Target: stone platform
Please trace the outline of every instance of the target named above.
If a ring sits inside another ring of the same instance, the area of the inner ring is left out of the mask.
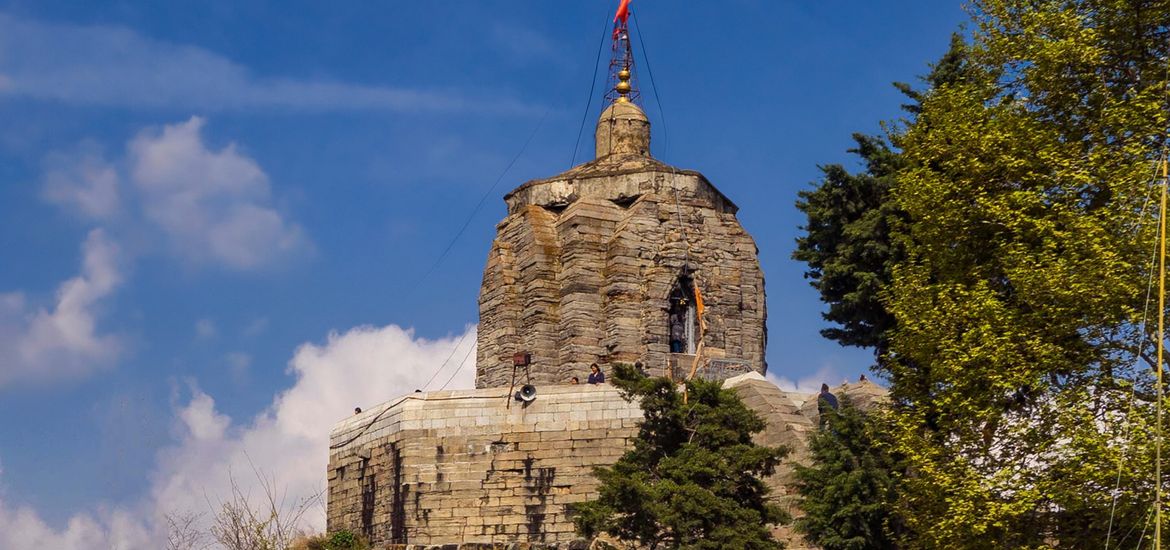
[[[332,430],[328,477],[328,530],[347,529],[364,534],[376,545],[404,544],[429,545],[540,543],[565,547],[576,539],[571,518],[573,505],[596,497],[598,484],[592,468],[615,463],[635,437],[642,414],[638,404],[625,401],[612,385],[541,386],[535,401],[525,404],[514,399],[506,387],[410,394],[344,420]],[[813,396],[788,393],[753,372],[725,381],[748,405],[765,419],[768,427],[755,438],[760,444],[789,446],[790,459],[768,481],[776,502],[791,513],[798,514],[790,487],[791,463],[807,460],[805,435],[816,426],[815,406],[803,412],[800,407]],[[879,396],[885,391],[871,383],[838,387],[835,392]],[[794,548],[804,546],[788,529],[778,528],[775,534]]]
[[[402,543],[449,544],[471,542],[568,542],[575,538],[570,514],[573,504],[595,497],[597,485],[591,469],[616,462],[635,433],[642,414],[636,403],[627,403],[611,385],[542,386],[535,401],[526,404],[512,398],[507,387],[412,394],[359,414],[338,424],[332,432],[328,478],[328,530],[347,528],[364,534],[375,543]]]

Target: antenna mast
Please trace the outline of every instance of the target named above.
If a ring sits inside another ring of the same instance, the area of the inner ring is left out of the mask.
[[[629,9],[630,0],[621,0],[614,18],[614,26],[612,38],[611,55],[609,66],[608,89],[605,95],[605,100],[610,103],[619,102],[627,102],[640,100],[640,94],[632,82],[635,62],[632,50],[628,27]]]
[[[1168,174],[1167,159],[1164,154],[1161,164],[1159,227],[1159,293],[1157,349],[1156,367],[1157,371],[1156,406],[1156,439],[1155,482],[1156,486],[1155,513],[1154,550],[1161,550],[1162,504],[1163,499],[1162,478],[1162,442],[1164,386],[1163,371],[1165,304],[1167,205],[1167,187],[1170,183]]]

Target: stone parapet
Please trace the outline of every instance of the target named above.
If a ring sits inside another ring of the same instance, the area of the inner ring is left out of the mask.
[[[537,398],[527,405],[510,396],[507,388],[411,394],[342,421],[332,431],[328,477],[328,530],[347,529],[361,533],[377,544],[445,544],[525,542],[567,544],[576,538],[571,518],[572,505],[597,496],[593,467],[615,463],[636,433],[641,411],[637,404],[626,402],[612,386],[539,386]]]
[[[552,543],[548,544],[519,542],[507,543],[470,543],[433,545],[411,544],[388,544],[374,546],[374,550],[585,550],[589,549],[589,542],[582,540],[565,543]]]
[[[328,531],[344,529],[364,534],[379,548],[569,548],[579,542],[571,522],[574,505],[598,497],[594,467],[613,465],[630,446],[643,416],[639,404],[626,401],[612,385],[540,386],[535,400],[525,405],[500,388],[410,394],[339,422],[332,431],[328,471]],[[787,447],[791,452],[774,474],[765,480],[776,503],[795,516],[801,515],[793,487],[792,464],[808,462],[807,435],[816,428],[815,396],[785,392],[755,372],[725,380],[749,408],[765,419],[766,428],[753,439],[762,445]],[[869,408],[885,399],[885,389],[868,382],[837,387],[838,395],[850,395]],[[794,549],[806,546],[788,526],[777,526],[774,534]]]

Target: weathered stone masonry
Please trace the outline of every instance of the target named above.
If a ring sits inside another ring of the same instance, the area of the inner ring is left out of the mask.
[[[412,394],[355,416],[338,425],[331,435],[328,500],[328,530],[346,528],[361,532],[377,544],[417,542],[448,544],[466,542],[566,542],[575,539],[570,514],[572,505],[595,496],[597,484],[591,468],[615,462],[635,433],[641,410],[622,399],[611,385],[543,387],[539,398],[526,406],[507,395],[507,388]]]
[[[512,354],[524,351],[532,354],[531,378],[534,384],[564,384],[573,376],[584,377],[590,363],[643,362],[652,374],[663,374],[673,361],[689,367],[691,356],[669,353],[668,295],[684,273],[697,279],[706,307],[703,358],[729,358],[763,374],[766,341],[764,276],[758,262],[756,245],[734,216],[738,208],[700,173],[668,166],[649,157],[649,125],[640,109],[629,103],[614,103],[598,122],[598,158],[552,178],[527,182],[505,196],[509,215],[497,226],[497,236],[488,257],[481,288],[476,387],[508,386],[512,376]]]
[[[617,102],[603,112],[596,129],[597,159],[552,178],[527,182],[505,196],[509,214],[500,222],[485,268],[480,297],[476,389],[411,394],[338,422],[330,435],[327,528],[362,532],[379,548],[404,548],[408,545],[534,544],[563,548],[573,539],[572,507],[598,495],[593,467],[613,464],[628,447],[642,415],[637,403],[626,402],[612,386],[566,385],[574,375],[585,381],[589,363],[642,362],[649,374],[679,377],[690,368],[698,336],[688,336],[688,350],[671,352],[672,322],[684,308],[693,331],[697,308],[680,281],[697,280],[706,308],[702,376],[726,381],[768,425],[756,438],[760,444],[789,446],[792,461],[806,460],[805,434],[816,425],[816,409],[807,396],[786,393],[765,379],[766,317],[764,282],[755,243],[735,218],[737,207],[701,174],[668,166],[649,157],[649,121],[635,104]],[[767,480],[777,504],[796,514],[788,463]],[[518,385],[531,381],[539,390],[536,399],[527,405],[512,397],[513,372]],[[777,527],[775,535],[795,549],[805,546],[789,530]],[[518,352],[531,353],[533,365],[514,371],[512,357]],[[849,390],[880,399],[881,390],[865,383]]]

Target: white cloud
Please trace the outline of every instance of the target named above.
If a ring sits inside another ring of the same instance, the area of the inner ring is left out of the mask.
[[[207,318],[203,318],[196,321],[195,326],[195,334],[198,339],[210,339],[216,337],[218,334],[218,328],[216,324],[212,319]]]
[[[512,59],[521,62],[542,58],[553,58],[557,52],[553,41],[547,36],[537,30],[503,21],[497,21],[492,27],[488,36],[492,45],[510,55]]]
[[[120,178],[116,168],[107,162],[96,151],[88,150],[73,156],[58,153],[50,155],[46,161],[47,169],[44,177],[43,194],[46,200],[79,212],[85,217],[96,220],[105,220],[114,216],[119,209],[120,202],[119,183]]]
[[[72,517],[64,528],[59,530],[49,526],[30,508],[10,506],[0,497],[0,549],[41,548],[59,550],[91,550],[95,549],[130,550],[159,547],[151,544],[151,536],[140,520],[125,510],[100,510],[95,514],[79,514]]]
[[[82,247],[83,255],[81,273],[65,282],[58,289],[54,306],[30,311],[23,293],[0,294],[0,366],[0,387],[17,381],[55,379],[81,375],[109,363],[120,353],[121,345],[116,336],[98,333],[96,310],[100,301],[108,296],[121,283],[122,277],[119,268],[119,249],[100,228],[90,232]]]
[[[787,392],[810,395],[820,392],[821,383],[827,383],[831,385],[835,385],[840,382],[836,369],[830,366],[823,366],[813,374],[796,380],[770,372],[766,373],[766,379]]]
[[[139,235],[161,234],[171,254],[195,264],[213,263],[237,270],[251,270],[274,263],[312,248],[300,227],[274,208],[269,178],[255,160],[239,151],[234,142],[216,150],[205,145],[202,132],[206,120],[193,116],[188,121],[143,130],[128,142],[125,159],[111,163],[86,146],[74,154],[55,153],[48,156],[41,194],[51,202],[80,213],[84,219],[110,222],[117,212],[128,212],[118,220]]]
[[[253,337],[265,332],[269,325],[269,319],[266,317],[258,317],[250,322],[244,327],[243,332],[244,336]]]
[[[261,493],[251,469],[253,464],[278,481],[291,503],[324,490],[329,430],[334,422],[343,419],[355,406],[368,407],[419,389],[459,343],[452,360],[438,377],[441,382],[456,372],[462,359],[468,358],[448,389],[473,387],[475,327],[469,327],[466,335],[436,340],[416,339],[411,331],[394,326],[380,327],[359,327],[340,334],[332,333],[324,344],[305,344],[298,348],[289,364],[289,371],[297,379],[292,387],[276,396],[269,408],[246,423],[235,424],[215,409],[212,397],[195,389],[191,400],[179,412],[178,432],[183,435],[179,444],[162,452],[153,479],[153,498],[158,511],[205,511],[205,494],[214,501],[229,494],[229,472],[255,496]],[[324,528],[324,505],[311,511],[308,526],[318,531]]]
[[[49,24],[0,14],[0,93],[76,104],[138,108],[173,108],[205,111],[268,108],[324,111],[463,112],[506,112],[533,111],[517,103],[496,98],[478,101],[439,91],[364,85],[319,79],[269,78],[254,75],[244,66],[203,48],[154,40],[120,27]]]
[[[329,429],[357,406],[368,407],[411,392],[424,385],[436,369],[452,356],[437,378],[442,382],[455,375],[447,389],[470,388],[474,384],[475,326],[469,326],[464,334],[436,340],[416,338],[411,331],[393,325],[384,327],[358,327],[343,333],[331,333],[323,344],[306,343],[296,350],[287,370],[296,378],[292,387],[276,395],[268,408],[247,422],[238,423],[216,410],[214,399],[191,384],[191,398],[177,409],[174,428],[178,441],[158,454],[150,495],[133,507],[105,508],[75,515],[63,529],[52,529],[32,509],[9,506],[0,497],[0,548],[49,548],[67,550],[100,548],[133,549],[161,547],[165,514],[190,512],[208,514],[208,505],[229,497],[233,477],[243,493],[256,498],[263,493],[252,467],[273,480],[289,504],[324,492]],[[324,502],[309,511],[304,527],[312,532],[324,531]]]
[[[192,117],[188,121],[142,132],[130,141],[128,157],[130,180],[141,195],[145,217],[161,228],[170,240],[172,250],[186,259],[197,261],[215,261],[236,269],[252,269],[271,262],[307,246],[299,226],[287,221],[271,206],[270,187],[267,176],[253,159],[239,152],[234,143],[217,150],[209,149],[203,142],[201,131],[205,123],[201,117]]]
[[[229,376],[236,385],[242,385],[247,381],[250,367],[252,363],[252,358],[249,354],[241,352],[230,352],[224,357],[228,367]]]

